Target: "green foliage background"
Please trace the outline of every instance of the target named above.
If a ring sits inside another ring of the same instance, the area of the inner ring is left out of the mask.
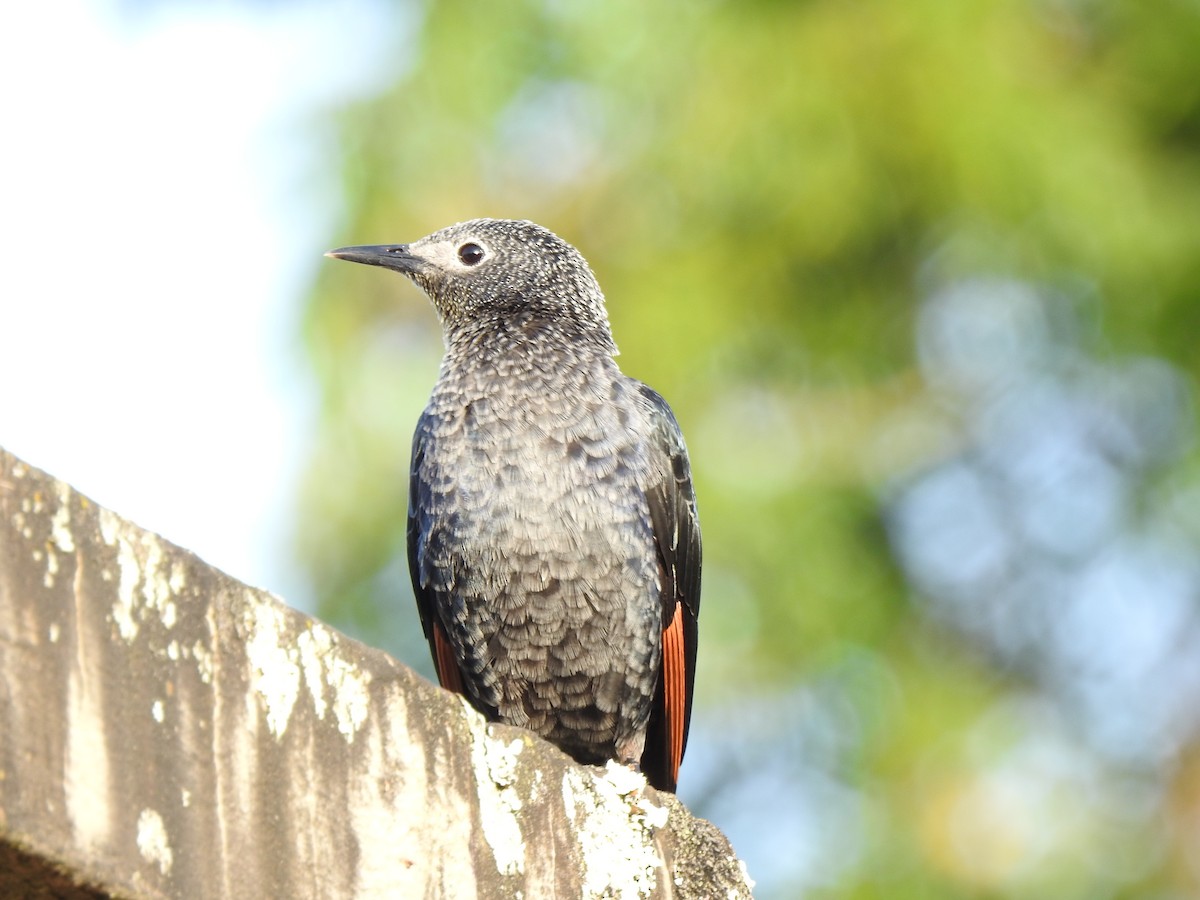
[[[1192,732],[1153,762],[1112,761],[1051,700],[1037,670],[931,615],[892,554],[885,509],[908,477],[935,468],[972,440],[947,417],[918,362],[914,335],[925,300],[941,286],[980,276],[1015,279],[1073,296],[1073,350],[1101,361],[1148,356],[1168,361],[1189,385],[1200,365],[1200,7],[1180,0],[1005,0],[887,3],[864,0],[440,3],[395,6],[395,70],[374,96],[321,120],[345,193],[344,219],[330,227],[330,245],[407,241],[452,222],[481,215],[536,219],[582,249],[605,287],[624,371],[653,385],[671,401],[689,441],[701,505],[706,557],[697,728],[683,772],[683,798],[731,832],[766,897],[1183,896],[1199,890],[1200,761]],[[329,264],[315,278],[303,327],[321,390],[321,416],[303,492],[297,554],[316,584],[322,615],[428,670],[402,556],[410,433],[435,375],[441,334],[422,294],[378,270]],[[1197,457],[1188,444],[1144,476],[1137,489],[1197,498]],[[1032,732],[1053,734],[1064,766],[1096,773],[1086,787],[1021,761]]]

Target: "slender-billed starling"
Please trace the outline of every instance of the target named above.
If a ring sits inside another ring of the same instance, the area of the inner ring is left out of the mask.
[[[417,425],[412,452],[407,536],[410,571],[421,620],[442,686],[459,692],[491,719],[533,729],[585,764],[611,759],[639,765],[654,787],[674,791],[688,733],[696,657],[702,543],[687,453],[676,419],[659,393],[620,372],[601,289],[578,250],[532,222],[481,219],[450,226],[410,244],[348,247],[329,252],[331,257],[393,269],[409,277],[429,295],[441,321],[446,352],[429,402]]]

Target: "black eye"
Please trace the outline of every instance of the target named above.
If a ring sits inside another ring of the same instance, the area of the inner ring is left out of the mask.
[[[466,243],[459,248],[458,253],[459,259],[466,265],[473,266],[479,263],[485,257],[485,252],[483,248],[475,243]]]

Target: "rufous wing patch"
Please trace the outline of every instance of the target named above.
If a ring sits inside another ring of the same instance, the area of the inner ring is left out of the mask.
[[[662,674],[664,693],[664,708],[670,770],[672,782],[677,782],[679,769],[683,754],[688,714],[687,703],[687,658],[683,622],[682,604],[676,604],[675,612],[670,623],[663,633],[662,664]]]
[[[441,623],[435,621],[433,628],[434,648],[434,659],[439,681],[442,687],[459,694],[465,694],[461,673],[452,647]]]

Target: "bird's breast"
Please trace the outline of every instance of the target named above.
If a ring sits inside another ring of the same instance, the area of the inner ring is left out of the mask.
[[[657,577],[651,525],[643,490],[649,462],[639,408],[621,376],[562,379],[553,384],[532,380],[520,385],[502,382],[470,390],[460,385],[434,392],[428,412],[425,450],[418,479],[428,486],[425,514],[429,528],[440,533],[442,547],[458,577],[471,579],[481,571],[497,581],[472,589],[518,603],[534,592],[550,590],[574,596],[585,590],[611,594],[613,603],[632,592],[646,593]]]

